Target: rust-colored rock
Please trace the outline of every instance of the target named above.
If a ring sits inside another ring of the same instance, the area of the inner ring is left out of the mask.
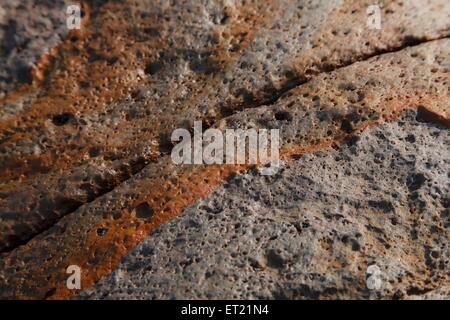
[[[84,17],[82,30],[71,33],[34,68],[34,83],[18,92],[9,92],[2,102],[10,110],[0,116],[0,249],[3,253],[0,263],[0,295],[5,298],[66,298],[76,293],[67,289],[65,268],[72,263],[83,268],[83,288],[87,287],[112,270],[122,256],[147,236],[149,230],[172,218],[222,184],[224,180],[247,166],[177,166],[170,161],[170,132],[179,127],[191,128],[194,120],[203,120],[205,125],[221,128],[281,128],[283,159],[334,145],[378,122],[393,119],[405,109],[418,109],[433,121],[449,124],[449,53],[450,8],[445,1],[428,1],[390,2],[383,7],[382,30],[371,30],[365,25],[367,1],[318,1],[311,5],[302,6],[293,1],[239,1],[233,6],[221,1],[214,1],[205,6],[193,0],[176,6],[164,1],[135,1],[115,2],[89,1],[83,3]]]

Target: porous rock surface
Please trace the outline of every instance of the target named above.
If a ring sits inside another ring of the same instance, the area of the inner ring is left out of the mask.
[[[10,0],[6,1],[2,1],[0,9],[0,98],[4,98],[5,94],[19,84],[28,83],[32,83],[32,68],[41,58],[44,54],[57,45],[68,32],[66,25],[66,7],[73,2],[65,0]],[[4,112],[4,110],[0,110],[0,117]]]
[[[7,92],[0,117],[0,295],[5,298],[65,298],[77,293],[67,289],[65,268],[73,263],[82,266],[84,289],[110,272],[125,254],[147,236],[149,231],[179,214],[186,215],[185,208],[200,200],[237,172],[245,173],[247,166],[181,166],[173,164],[169,155],[172,146],[169,138],[173,128],[192,128],[193,120],[203,120],[205,127],[232,128],[281,128],[283,157],[288,159],[337,145],[376,123],[394,119],[410,108],[419,112],[420,118],[438,126],[444,137],[448,126],[450,49],[450,7],[445,0],[422,1],[387,1],[382,4],[382,30],[366,27],[366,10],[371,1],[208,1],[138,1],[83,1],[83,29],[68,34],[49,57],[45,69],[36,67],[32,82],[25,92]],[[376,297],[386,297],[399,290],[397,296],[410,297],[445,293],[449,282],[442,271],[435,271],[433,279],[413,281],[387,289]],[[310,297],[366,297],[368,293],[354,284],[352,289],[341,286],[339,291],[314,292]],[[60,7],[48,7],[42,2],[50,17],[62,17]],[[30,46],[44,48],[40,37],[30,37]],[[68,32],[55,22],[53,35]],[[286,292],[271,297],[296,296],[286,285]],[[230,287],[222,294],[231,297],[239,294]],[[410,246],[420,248],[422,240],[410,239]],[[436,243],[447,246],[449,238],[444,235]],[[326,200],[317,198],[317,208],[324,208]],[[448,193],[448,185],[440,180],[442,193]],[[96,297],[107,295],[105,284]],[[44,43],[54,44],[43,32]],[[126,284],[118,285],[117,298]],[[442,153],[445,141],[435,147]],[[207,296],[199,287],[197,296]],[[448,259],[444,261],[444,270],[448,270]],[[12,70],[9,77],[16,77],[18,73]],[[437,169],[447,170],[443,162]],[[11,11],[10,19],[18,15]]]
[[[186,209],[181,216],[152,231],[149,237],[124,257],[114,272],[83,293],[82,297],[117,299],[129,298],[152,299],[244,298],[248,299],[301,298],[406,298],[439,290],[448,298],[449,282],[448,266],[450,255],[448,244],[449,212],[448,207],[449,131],[443,126],[425,122],[416,111],[408,110],[398,121],[376,125],[338,147],[307,154],[286,163],[275,176],[262,176],[256,170],[234,176],[207,197]],[[376,290],[369,290],[366,285],[367,268],[375,264],[381,271],[382,286]]]

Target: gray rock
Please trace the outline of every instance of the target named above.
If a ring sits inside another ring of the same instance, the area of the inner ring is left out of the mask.
[[[18,84],[31,83],[32,79],[32,75],[31,71],[32,67],[44,54],[57,45],[68,32],[66,24],[66,11],[67,7],[73,1],[63,0],[10,0],[6,1],[2,1],[0,15],[0,98],[7,92],[15,88]]]
[[[189,299],[212,298],[218,299],[335,298],[429,298],[434,290],[441,292],[441,298],[449,298],[448,264],[450,255],[448,229],[450,225],[448,206],[449,198],[448,177],[450,166],[449,157],[449,130],[437,124],[422,122],[415,111],[408,111],[398,121],[376,125],[340,147],[304,155],[299,159],[286,162],[284,168],[275,176],[263,177],[255,171],[233,177],[223,186],[184,211],[181,216],[154,230],[149,237],[122,259],[114,272],[80,295],[81,298],[108,299]],[[366,269],[376,263],[381,281],[381,287],[368,290]]]
[[[392,285],[400,289],[395,297],[412,297],[444,293],[449,280],[442,275],[440,257],[449,238],[441,235],[444,227],[428,224],[449,218],[445,210],[436,206],[432,219],[426,203],[447,193],[446,179],[432,174],[447,171],[442,138],[423,138],[414,131],[428,125],[410,123],[402,141],[398,135],[390,139],[391,150],[370,133],[366,147],[376,166],[350,148],[346,152],[330,150],[343,139],[357,146],[358,133],[377,122],[395,118],[404,108],[419,109],[419,120],[449,123],[449,43],[450,25],[448,0],[382,2],[382,30],[367,28],[367,8],[373,1],[168,1],[115,1],[95,0],[86,2],[88,10],[85,30],[64,40],[54,53],[42,83],[5,101],[0,111],[0,298],[66,298],[75,293],[66,287],[66,266],[76,264],[83,269],[82,287],[86,288],[111,271],[121,258],[154,228],[183,212],[192,217],[188,226],[211,227],[213,245],[198,243],[198,250],[223,248],[217,234],[223,234],[233,252],[246,245],[254,250],[249,262],[213,252],[204,267],[210,269],[186,274],[185,270],[202,262],[186,260],[185,250],[173,252],[153,238],[169,254],[151,268],[167,275],[161,288],[172,289],[170,280],[186,276],[191,283],[199,283],[191,296],[207,296],[303,297],[392,296]],[[281,128],[283,153],[295,157],[277,177],[263,178],[251,172],[231,181],[201,203],[212,206],[224,223],[213,219],[210,226],[200,219],[205,208],[183,210],[217,188],[231,172],[238,172],[240,168],[174,165],[168,154],[172,145],[168,138],[174,128],[190,128],[196,119],[214,127]],[[45,1],[34,2],[12,1],[3,23],[13,44],[23,43],[23,56],[17,54],[17,47],[0,55],[0,65],[6,65],[7,91],[24,80],[19,71],[24,62],[34,64],[64,31],[63,11]],[[442,161],[425,170],[416,170],[412,163],[424,160],[423,151],[436,153]],[[387,277],[396,272],[391,259],[401,257],[398,270],[414,270],[401,285]],[[184,230],[182,217],[156,232],[172,242],[164,230]],[[130,272],[118,271],[114,275],[119,295]],[[143,290],[150,288],[150,278],[142,277],[132,283]],[[175,242],[196,241],[189,228],[187,235],[179,234]],[[249,235],[238,227],[234,216],[247,226],[257,226]],[[253,293],[244,281],[265,284]],[[9,20],[17,21],[18,33],[10,32]],[[430,179],[436,179],[436,189],[423,189]],[[240,278],[232,279],[227,275],[237,275],[236,267],[245,269]],[[225,197],[220,209],[209,199],[219,198]],[[400,157],[388,166],[385,154]],[[392,187],[400,188],[401,203],[393,194]],[[166,297],[170,291],[154,291],[153,296]],[[380,273],[369,272],[374,264],[380,268]],[[397,181],[396,171],[399,164],[402,181]],[[213,287],[223,280],[224,291]],[[322,153],[300,156],[320,148]],[[404,252],[394,246],[396,241],[406,248]],[[32,13],[29,29],[24,18]],[[267,224],[267,229],[258,228],[260,220]],[[417,271],[424,265],[434,272]],[[9,62],[17,58],[19,70]],[[146,273],[137,263],[136,273]],[[187,288],[188,282],[180,281],[180,288]],[[383,229],[391,221],[395,228]],[[427,217],[423,223],[417,211]],[[180,267],[170,267],[171,259]],[[414,144],[410,154],[405,148]],[[239,282],[242,289],[232,289]]]

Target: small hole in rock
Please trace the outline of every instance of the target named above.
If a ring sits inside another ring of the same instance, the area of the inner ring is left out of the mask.
[[[136,217],[148,220],[150,220],[153,214],[153,210],[149,205],[147,202],[144,202],[140,204],[135,208],[136,216]]]
[[[150,63],[145,69],[145,73],[150,75],[154,75],[156,73],[160,70],[162,69],[162,65],[160,63],[156,62],[154,63]]]
[[[292,115],[288,112],[284,111],[279,111],[275,113],[275,119],[281,121],[291,121],[293,119]]]
[[[52,119],[53,124],[57,126],[62,126],[66,124],[73,118],[74,118],[73,114],[68,112],[64,112],[64,113],[58,115],[54,115]]]
[[[97,235],[99,236],[103,236],[107,233],[108,229],[106,228],[98,228],[96,231]]]

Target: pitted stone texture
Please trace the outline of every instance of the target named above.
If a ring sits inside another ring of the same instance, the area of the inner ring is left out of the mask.
[[[186,210],[181,216],[154,230],[146,240],[124,257],[114,272],[83,293],[82,298],[130,299],[268,298],[450,298],[449,259],[449,192],[448,177],[450,166],[449,158],[449,130],[439,125],[425,122],[416,112],[409,110],[398,121],[376,125],[339,147],[304,155],[293,161],[286,162],[284,168],[276,176],[264,177],[255,172],[235,176],[223,186]],[[367,268],[375,264],[380,270],[381,287],[377,290],[369,290],[366,285]]]
[[[20,201],[22,214],[11,214],[12,210],[4,210],[4,232],[6,241],[10,241],[9,235],[20,235],[22,241],[28,239],[32,233],[20,223],[20,219],[40,228],[40,218],[45,223],[59,219],[54,226],[40,233],[26,243],[5,254],[0,261],[1,292],[7,297],[65,297],[70,293],[65,286],[65,266],[72,264],[80,265],[84,269],[83,287],[90,285],[114,266],[127,251],[145,237],[147,231],[181,213],[182,209],[200,199],[213,190],[231,173],[240,170],[229,166],[176,166],[167,155],[148,163],[139,173],[122,175],[128,171],[118,170],[112,175],[99,176],[99,180],[113,181],[113,189],[102,197],[97,179],[91,180],[89,176],[96,178],[95,168],[72,172],[59,180],[59,174],[48,174],[37,181],[43,186],[27,196],[27,201]],[[448,110],[449,97],[445,82],[447,78],[445,56],[450,47],[446,38],[394,53],[387,54],[322,75],[288,93],[273,104],[243,111],[222,121],[232,127],[252,127],[254,123],[260,128],[282,128],[282,151],[284,155],[304,153],[314,149],[320,149],[372,124],[404,108],[419,108],[422,119],[428,118],[439,110]],[[74,211],[61,218],[65,212],[48,199],[54,196],[70,199],[67,204],[76,204]],[[14,191],[23,190],[12,185],[3,192],[5,208],[14,208]],[[151,219],[141,218],[137,211],[142,206],[151,208]],[[33,203],[42,198],[45,202],[41,210],[26,211],[27,207],[33,208]],[[42,263],[31,265],[27,262],[38,257],[46,257]],[[109,173],[108,166],[103,167],[98,159],[100,172]],[[280,112],[292,112],[291,117],[279,116]],[[369,116],[374,110],[378,112],[375,118]],[[348,106],[352,99],[358,107]],[[421,57],[433,57],[432,63]],[[322,98],[318,104],[317,94]],[[109,190],[110,185],[106,184],[105,190]],[[45,188],[53,190],[47,194]],[[378,87],[380,95],[376,94]]]
[[[322,73],[304,84],[290,90],[274,103],[256,108],[249,108],[218,121],[217,126],[223,130],[227,128],[244,129],[252,128],[257,129],[280,129],[283,145],[305,145],[335,140],[345,134],[351,133],[374,120],[391,117],[405,108],[425,107],[428,111],[444,121],[450,117],[450,101],[449,97],[450,85],[450,39],[441,39],[405,49],[398,52],[385,54],[327,73]]]
[[[218,128],[276,128],[280,129],[283,146],[305,146],[331,142],[367,125],[372,121],[385,117],[390,117],[404,107],[416,108],[422,106],[443,117],[447,117],[449,108],[448,85],[450,78],[450,67],[448,57],[450,53],[450,39],[441,39],[393,53],[383,55],[325,74],[321,74],[305,84],[293,89],[273,104],[244,110],[222,120],[215,124]],[[120,154],[100,155],[102,147],[93,146],[86,150],[87,154],[83,165],[77,166],[69,170],[51,172],[22,184],[5,184],[0,192],[2,206],[0,217],[4,222],[0,227],[0,251],[12,248],[19,243],[25,242],[35,234],[45,229],[66,214],[71,212],[83,204],[109,191],[141,169],[160,155],[156,141],[148,139],[140,139],[136,145],[126,146],[127,150],[121,150]],[[83,127],[73,116],[68,116],[66,130],[75,136],[77,127]],[[94,123],[99,121],[88,115],[84,120]],[[131,149],[136,158],[126,157],[126,153]],[[121,108],[118,106],[110,111],[116,113]],[[54,158],[46,159],[46,163],[52,163]],[[142,117],[134,123],[146,120]],[[119,137],[125,142],[127,138]]]
[[[194,119],[202,119],[208,126],[234,113],[243,120],[263,121],[262,126],[283,127],[295,143],[319,146],[321,141],[345,134],[403,107],[416,107],[420,104],[436,112],[436,107],[448,109],[448,44],[446,40],[434,41],[417,57],[405,58],[403,47],[450,35],[447,0],[388,2],[383,6],[383,32],[366,28],[366,8],[372,1],[288,1],[130,1],[87,1],[91,10],[84,32],[63,41],[36,96],[24,101],[20,111],[0,123],[0,201],[2,225],[0,241],[3,253],[0,262],[0,297],[62,298],[70,294],[65,286],[65,266],[76,263],[83,267],[85,284],[89,285],[111,269],[123,254],[145,236],[147,230],[177,215],[181,209],[207,194],[220,183],[229,167],[184,169],[173,165],[167,155],[172,145],[167,138],[175,127],[190,127]],[[275,101],[284,92],[323,71],[327,72],[386,51],[400,51],[386,59],[366,61],[352,76],[367,81],[366,73],[375,75],[373,84],[361,82],[358,88],[374,93],[379,86],[391,97],[362,97],[358,89],[353,91],[349,77],[342,90],[348,90],[335,104],[331,96],[341,94],[336,79],[347,74],[345,70],[328,78],[324,75],[312,85],[296,90],[293,98],[282,98],[273,108],[265,106],[255,109],[268,111],[267,117],[239,111]],[[318,102],[316,85],[331,89],[334,81],[336,85],[326,105]],[[290,125],[283,113],[291,110],[298,116]],[[401,79],[401,68],[415,67]],[[379,110],[382,114],[372,114],[373,109]]]
[[[155,140],[161,149],[166,149],[172,129],[179,127],[189,127],[196,118],[209,123],[243,109],[269,101],[294,85],[307,80],[319,72],[328,71],[386,51],[399,49],[416,41],[424,41],[449,36],[450,24],[448,17],[450,9],[445,0],[426,1],[390,2],[383,5],[383,32],[366,27],[366,10],[372,1],[322,1],[279,1],[268,3],[259,1],[233,2],[214,1],[203,4],[197,1],[188,1],[180,5],[165,1],[153,2],[138,1],[122,4],[132,9],[126,10],[118,4],[99,10],[91,19],[92,34],[87,34],[86,44],[79,46],[82,39],[65,49],[63,56],[70,60],[60,62],[68,72],[63,86],[56,86],[42,106],[42,98],[23,108],[36,111],[35,127],[31,128],[27,121],[12,122],[14,128],[0,130],[1,152],[0,161],[6,172],[16,157],[27,157],[41,163],[50,152],[57,154],[56,158],[70,166],[80,165],[80,157],[70,154],[69,140],[80,150],[78,154],[87,155],[87,145],[106,146],[100,154],[110,154],[126,162],[128,156],[137,157],[141,149],[143,128],[147,129],[146,140]],[[31,179],[38,174],[52,169],[44,163],[31,170],[30,165],[19,165],[10,179],[17,180],[23,174],[25,179]],[[50,118],[69,111],[82,125],[55,125]],[[120,84],[116,91],[124,91],[117,98],[110,99],[115,81],[114,70],[120,70]],[[113,40],[100,41],[97,33],[114,34]],[[71,56],[88,58],[78,60],[74,69],[69,68]],[[55,81],[65,73],[58,69],[48,82]],[[58,100],[62,94],[65,101]],[[34,153],[37,146],[40,152]]]
[[[8,91],[14,89],[16,85],[23,83],[31,83],[32,79],[32,75],[31,71],[32,67],[41,57],[61,41],[61,40],[69,31],[66,24],[66,13],[67,7],[74,1],[64,0],[5,0],[1,2],[0,15],[0,98]],[[3,115],[0,110],[0,117]]]

